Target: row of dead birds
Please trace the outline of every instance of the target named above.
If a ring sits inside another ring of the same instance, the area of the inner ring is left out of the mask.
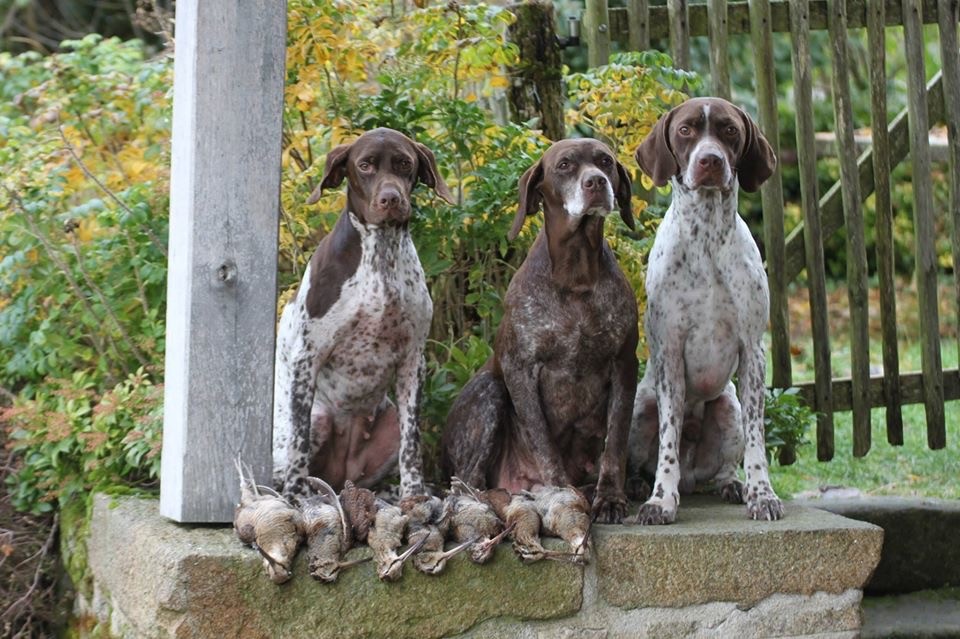
[[[581,564],[587,561],[591,521],[590,506],[583,494],[574,487],[546,487],[514,494],[502,489],[478,491],[454,477],[447,497],[421,496],[402,498],[396,506],[376,496],[372,491],[347,483],[339,495],[324,481],[312,477],[309,481],[316,494],[299,500],[296,506],[271,489],[254,483],[251,472],[238,461],[242,499],[235,512],[234,527],[240,540],[260,551],[267,574],[274,583],[283,583],[291,578],[293,561],[302,543],[306,542],[310,574],[319,581],[334,582],[342,570],[373,559],[379,579],[392,582],[400,578],[404,563],[410,560],[415,569],[429,575],[439,574],[450,558],[465,550],[472,561],[481,565],[491,559],[499,542],[508,537],[518,558],[526,563],[549,559]],[[540,534],[562,538],[569,545],[569,551],[549,550],[541,545]],[[343,559],[353,546],[365,543],[372,549],[372,557],[349,561]],[[457,545],[445,550],[448,539]]]

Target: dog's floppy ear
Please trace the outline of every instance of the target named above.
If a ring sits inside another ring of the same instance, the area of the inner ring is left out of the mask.
[[[327,154],[324,173],[320,183],[314,190],[307,200],[307,204],[312,204],[319,200],[324,189],[338,187],[346,177],[347,173],[347,161],[352,143],[339,145],[333,149]]]
[[[618,185],[615,195],[617,203],[619,207],[621,217],[626,225],[632,230],[635,230],[634,218],[632,212],[632,182],[626,168],[617,160],[616,167],[618,178]]]
[[[539,209],[542,198],[539,188],[542,183],[544,174],[541,160],[539,160],[522,175],[519,181],[519,205],[511,228],[508,234],[508,240],[513,241],[519,234],[522,229],[527,216],[535,214]]]
[[[432,151],[427,147],[420,143],[414,142],[415,147],[418,160],[418,180],[431,188],[443,199],[450,204],[454,204],[455,201],[452,195],[438,170],[435,157]]]
[[[742,189],[748,192],[755,192],[773,173],[777,165],[777,159],[771,146],[753,120],[738,106],[737,110],[744,122],[746,137],[744,148],[737,162],[736,168],[740,185]]]
[[[679,166],[669,143],[669,128],[675,111],[671,111],[660,119],[635,152],[635,158],[642,171],[649,176],[657,187],[661,187],[667,184],[673,176],[679,172]]]

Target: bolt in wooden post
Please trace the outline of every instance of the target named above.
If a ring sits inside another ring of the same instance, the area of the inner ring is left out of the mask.
[[[583,21],[583,37],[588,49],[588,67],[593,68],[608,64],[610,52],[610,26],[607,0],[586,0]]]

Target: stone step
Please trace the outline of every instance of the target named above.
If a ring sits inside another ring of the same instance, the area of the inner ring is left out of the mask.
[[[454,636],[501,637],[856,637],[860,629],[861,590],[879,560],[883,530],[870,524],[788,503],[786,518],[779,522],[747,521],[743,507],[723,504],[717,497],[700,496],[684,500],[677,523],[665,527],[595,526],[593,561],[585,568],[554,562],[521,565],[503,543],[490,565],[477,566],[458,555],[441,575],[429,577],[408,568],[399,583],[379,583],[369,562],[346,572],[331,586],[309,578],[303,552],[297,559],[293,580],[277,587],[263,575],[259,554],[240,545],[230,528],[175,524],[159,516],[155,499],[96,495],[86,543],[89,579],[79,580],[76,614],[86,620],[80,635],[126,637],[363,637],[420,638]],[[351,559],[369,554],[367,548],[351,550]]]
[[[960,501],[918,497],[870,496],[866,497],[804,500],[803,505],[823,509],[845,517],[871,523],[884,529],[884,537],[881,560],[865,589],[868,594],[899,594],[922,590],[930,590],[960,585],[960,544],[957,540],[957,532],[960,528]]]
[[[915,639],[944,639],[960,637],[960,588],[951,588],[921,591],[909,594],[865,597],[863,601],[863,639],[900,639],[909,637]]]

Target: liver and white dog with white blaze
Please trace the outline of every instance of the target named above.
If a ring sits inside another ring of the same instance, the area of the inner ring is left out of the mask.
[[[672,182],[672,202],[656,235],[649,262],[646,281],[648,303],[645,320],[650,356],[644,377],[638,386],[630,438],[629,473],[632,483],[641,472],[655,473],[652,493],[635,518],[641,524],[669,524],[676,519],[680,494],[690,493],[697,483],[714,482],[725,500],[745,504],[752,519],[781,519],[784,510],[770,483],[764,441],[765,354],[763,340],[769,309],[768,287],[760,252],[737,208],[738,187],[755,192],[777,167],[773,151],[753,121],[740,109],[720,98],[690,99],[663,117],[636,151],[636,160],[658,187]],[[745,487],[735,475],[742,459],[746,474]],[[730,380],[735,373],[738,378],[737,389]]]

